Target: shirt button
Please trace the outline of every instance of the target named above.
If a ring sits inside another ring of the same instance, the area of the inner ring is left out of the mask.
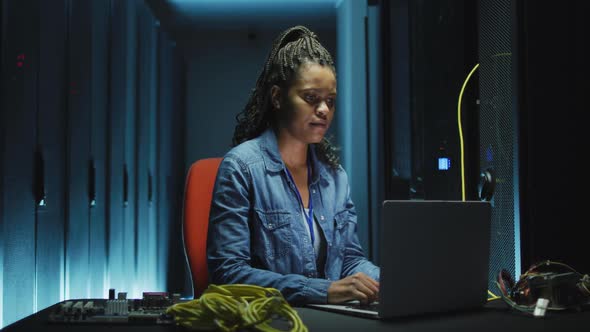
[[[320,221],[321,219],[322,221],[326,219],[325,218],[322,214],[320,217]]]
[[[312,189],[312,193],[314,193],[315,195],[316,191],[315,189],[314,189]]]
[[[273,224],[271,223],[267,225],[269,226],[267,227],[272,228],[273,226]]]

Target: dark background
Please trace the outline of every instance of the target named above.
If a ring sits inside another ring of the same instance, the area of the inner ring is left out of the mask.
[[[590,182],[586,174],[585,155],[590,147],[587,129],[587,93],[589,85],[590,71],[587,64],[590,25],[584,16],[590,8],[586,1],[571,1],[560,3],[541,3],[526,1],[520,4],[521,34],[521,56],[523,65],[520,74],[522,101],[520,109],[522,148],[521,187],[522,253],[525,266],[546,258],[567,262],[584,274],[590,272],[590,261],[587,255],[588,224],[586,191]]]

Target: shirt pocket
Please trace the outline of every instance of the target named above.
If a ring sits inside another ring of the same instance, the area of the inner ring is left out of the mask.
[[[255,210],[255,214],[258,225],[258,238],[253,239],[253,249],[264,256],[260,257],[264,260],[281,258],[291,253],[292,239],[291,214],[287,211],[280,210],[272,211],[267,211]]]
[[[350,217],[350,212],[347,210],[337,212],[334,217],[336,231],[340,232],[344,231],[349,228],[354,228],[354,223]]]
[[[344,210],[339,212],[335,214],[334,219],[334,226],[335,228],[334,233],[333,246],[341,256],[343,254],[348,243],[351,239],[354,234],[356,226],[348,210]]]

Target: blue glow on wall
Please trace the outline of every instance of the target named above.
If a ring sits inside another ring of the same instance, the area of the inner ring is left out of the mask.
[[[348,175],[352,199],[356,207],[359,241],[366,252],[369,247],[369,236],[368,232],[369,214],[369,206],[368,196],[369,190],[368,169],[368,147],[366,86],[365,17],[367,13],[367,5],[365,1],[343,0],[337,4],[337,57],[336,62],[338,78],[338,94],[336,120],[338,144],[342,147],[341,152],[341,162]]]
[[[176,25],[209,28],[214,27],[225,29],[229,27],[237,27],[261,25],[272,28],[283,25],[288,21],[288,25],[305,24],[296,22],[316,20],[315,25],[320,25],[325,18],[333,15],[337,0],[331,0],[229,0],[170,0],[171,8],[176,19]]]

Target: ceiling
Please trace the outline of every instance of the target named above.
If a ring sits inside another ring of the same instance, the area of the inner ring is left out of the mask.
[[[165,0],[155,1],[151,2],[158,2],[166,7],[169,23],[175,31],[192,30],[201,28],[212,29],[231,29],[247,27],[256,28],[263,28],[279,24],[283,25],[308,24],[312,23],[316,26],[334,27],[336,20],[336,7],[341,0]]]

